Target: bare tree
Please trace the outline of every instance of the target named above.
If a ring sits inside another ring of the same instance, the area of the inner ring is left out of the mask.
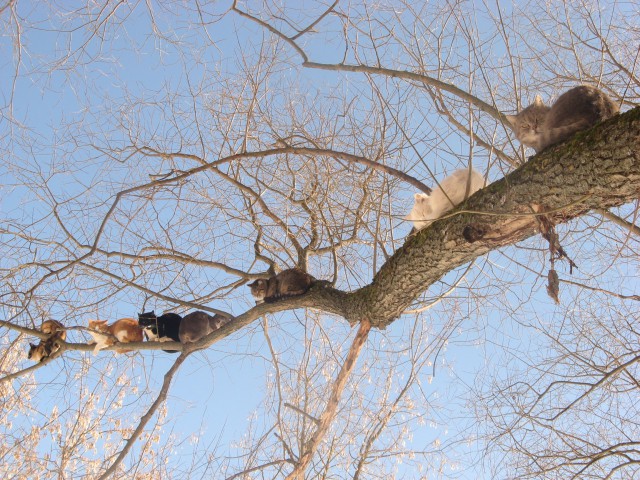
[[[541,2],[525,6],[466,2],[335,2],[213,4],[92,2],[69,11],[57,4],[10,2],[0,5],[2,63],[0,117],[1,253],[0,472],[6,478],[628,478],[638,475],[640,431],[637,421],[638,365],[638,201],[640,190],[639,32],[636,5],[616,2]],[[516,141],[506,118],[540,94],[548,101],[578,82],[598,86],[620,105],[622,114],[534,157]],[[145,342],[131,344],[132,354],[113,354],[114,346],[94,357],[86,330],[88,319],[117,319],[149,310],[183,313],[197,309],[234,318],[230,323],[193,344]],[[406,216],[414,192],[428,192],[453,169],[473,167],[484,174],[488,185],[429,227],[412,234]],[[306,295],[254,306],[245,284],[296,265],[321,280]],[[39,324],[52,317],[67,326],[67,338],[53,356],[36,365],[25,358],[29,343],[45,339]]]

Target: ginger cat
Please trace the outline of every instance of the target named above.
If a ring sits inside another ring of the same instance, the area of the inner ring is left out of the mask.
[[[100,350],[108,347],[118,342],[122,343],[135,342],[143,342],[143,336],[142,329],[136,320],[132,318],[121,318],[109,326],[106,320],[89,320],[89,329],[94,330],[89,332],[95,341],[88,344],[95,344],[94,355]],[[125,349],[117,349],[116,353],[124,353],[132,351]]]

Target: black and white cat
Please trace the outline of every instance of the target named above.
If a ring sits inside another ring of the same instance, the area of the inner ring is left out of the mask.
[[[183,319],[180,315],[173,313],[167,313],[157,317],[154,311],[142,313],[138,315],[138,321],[148,341],[153,341],[164,342],[173,341],[180,342],[179,329]],[[177,353],[177,350],[162,350],[171,353]]]

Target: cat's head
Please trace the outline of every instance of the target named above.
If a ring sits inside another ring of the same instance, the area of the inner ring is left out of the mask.
[[[248,285],[255,300],[257,305],[263,302],[266,295],[267,289],[267,280],[263,279],[259,279],[254,282]]]
[[[45,347],[43,343],[36,345],[30,342],[30,348],[28,352],[28,359],[29,359],[35,362],[39,362],[43,360],[46,356],[46,352]]]
[[[420,220],[426,218],[426,216],[432,212],[431,201],[430,195],[423,193],[414,193],[414,204],[413,208],[409,214],[403,218],[406,220]]]
[[[143,328],[143,332],[146,337],[148,341],[156,341],[158,338],[158,320],[154,310],[150,312],[145,312],[138,315],[138,321],[139,325]]]
[[[517,139],[522,143],[528,146],[534,146],[538,144],[541,134],[541,130],[543,126],[550,108],[544,104],[539,94],[535,99],[533,103],[524,109],[516,115],[505,115],[512,127]]]
[[[158,324],[157,323],[157,317],[154,310],[151,311],[138,314],[138,322],[140,326],[145,327]]]
[[[108,327],[107,322],[106,320],[89,320],[88,325],[89,329],[94,330],[101,332],[106,332]]]

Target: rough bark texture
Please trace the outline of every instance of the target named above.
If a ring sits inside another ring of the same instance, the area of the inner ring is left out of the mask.
[[[370,285],[350,295],[343,316],[351,321],[366,317],[376,327],[384,327],[398,317],[418,295],[449,271],[499,247],[518,242],[536,233],[538,222],[533,213],[533,205],[541,205],[555,223],[563,223],[596,208],[608,208],[626,203],[640,197],[640,108],[635,108],[536,156],[514,172],[477,193],[451,213],[468,210],[500,215],[486,215],[474,213],[464,213],[440,220],[408,239],[382,267]],[[479,239],[471,243],[462,235],[467,226],[473,226],[481,232]]]
[[[258,306],[239,316],[229,324],[199,342],[204,347],[250,323],[262,315],[295,308],[310,307],[341,316],[352,324],[368,319],[374,327],[383,328],[395,320],[423,292],[448,272],[494,249],[521,241],[537,233],[538,221],[534,212],[541,208],[554,223],[559,224],[595,209],[604,209],[624,204],[640,197],[640,106],[580,134],[563,144],[551,148],[537,155],[506,177],[477,192],[464,204],[450,212],[451,216],[441,219],[410,237],[381,268],[370,285],[349,293],[321,286],[313,287],[308,294],[272,304]]]

